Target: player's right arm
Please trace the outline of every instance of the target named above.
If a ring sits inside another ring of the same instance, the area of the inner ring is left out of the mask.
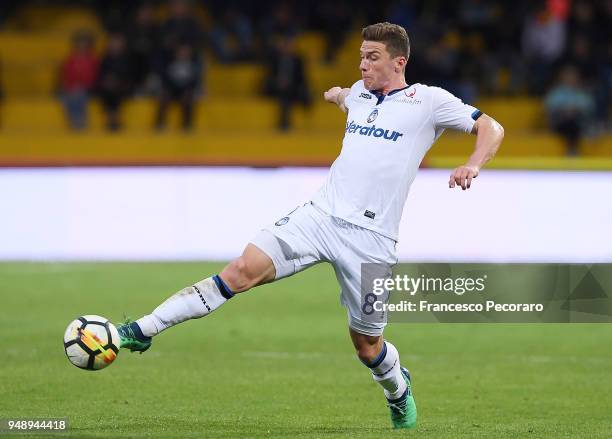
[[[432,94],[433,121],[436,129],[451,129],[477,135],[475,150],[467,163],[454,169],[449,180],[449,188],[460,187],[465,190],[470,188],[472,180],[477,177],[482,166],[494,157],[503,139],[504,135],[503,127],[496,121],[471,105],[464,104],[460,99],[443,89],[436,87],[428,87]]]
[[[324,92],[324,98],[327,102],[335,104],[344,112],[347,113],[347,108],[345,104],[345,99],[349,94],[351,90],[350,88],[342,88],[338,86],[335,86]]]

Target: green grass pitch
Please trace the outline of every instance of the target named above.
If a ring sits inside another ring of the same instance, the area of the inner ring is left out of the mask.
[[[209,317],[174,327],[156,338],[152,349],[143,355],[121,352],[115,364],[99,372],[82,371],[69,364],[62,349],[63,330],[75,316],[98,313],[118,323],[125,314],[134,318],[154,308],[163,299],[184,286],[218,271],[223,265],[207,263],[72,264],[0,263],[0,342],[2,358],[0,365],[0,417],[68,417],[71,429],[65,434],[14,434],[9,437],[142,438],[308,437],[317,438],[447,437],[520,438],[607,437],[612,436],[612,325],[528,325],[396,324],[388,326],[385,336],[399,348],[403,363],[412,371],[420,424],[414,431],[392,431],[383,394],[353,354],[346,327],[346,314],[338,300],[338,289],[331,267],[323,265],[277,283],[255,289],[235,299]]]

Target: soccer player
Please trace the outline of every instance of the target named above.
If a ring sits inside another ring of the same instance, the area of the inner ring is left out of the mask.
[[[425,154],[446,128],[476,134],[475,150],[465,164],[453,170],[448,183],[450,188],[469,189],[482,166],[494,156],[503,138],[503,129],[496,121],[442,89],[421,84],[406,85],[404,72],[410,53],[408,35],[403,27],[388,23],[377,23],[363,28],[360,69],[362,78],[349,88],[333,87],[324,93],[325,100],[336,105],[348,115],[341,153],[332,165],[326,182],[310,201],[262,230],[248,243],[241,256],[230,263],[220,272],[183,289],[166,300],[148,315],[119,327],[122,348],[143,352],[151,346],[152,337],[174,325],[210,314],[235,296],[256,286],[289,276],[321,262],[332,263],[341,289],[341,300],[348,311],[349,332],[358,357],[370,369],[373,379],[383,387],[394,428],[411,428],[416,425],[417,413],[408,370],[401,366],[398,349],[382,336],[387,316],[382,312],[379,319],[366,319],[362,313],[360,284],[362,263],[376,263],[388,268],[387,273],[391,276],[391,268],[397,261],[395,250],[401,216],[411,183]]]

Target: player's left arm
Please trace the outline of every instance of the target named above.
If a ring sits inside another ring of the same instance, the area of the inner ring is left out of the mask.
[[[449,188],[454,188],[456,185],[465,190],[470,188],[472,180],[477,177],[481,168],[494,157],[504,137],[504,129],[497,121],[483,113],[475,122],[472,129],[472,134],[477,135],[475,149],[465,165],[455,168],[451,174],[449,181]]]

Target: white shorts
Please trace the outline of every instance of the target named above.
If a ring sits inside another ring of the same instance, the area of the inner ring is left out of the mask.
[[[378,267],[382,267],[385,277],[391,277],[391,267],[397,263],[395,241],[378,233],[347,222],[339,218],[330,215],[311,203],[307,203],[258,233],[251,242],[271,258],[276,270],[276,279],[287,277],[321,262],[330,262],[334,268],[341,290],[340,301],[347,309],[350,328],[362,334],[380,336],[386,324],[387,316],[385,312],[369,313],[366,318],[362,311],[361,272],[363,263],[376,263]]]

